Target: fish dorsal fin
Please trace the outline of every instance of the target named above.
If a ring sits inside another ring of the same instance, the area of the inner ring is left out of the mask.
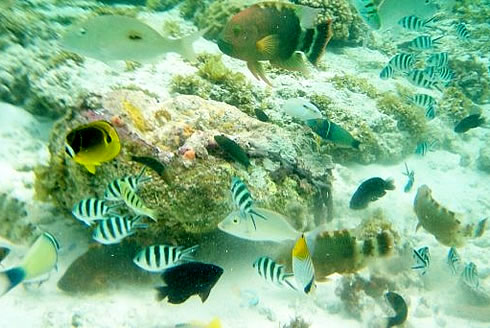
[[[277,56],[278,54],[279,46],[280,42],[279,35],[277,34],[270,34],[272,35],[268,35],[256,42],[256,48],[258,52],[262,55],[264,55],[272,58]]]

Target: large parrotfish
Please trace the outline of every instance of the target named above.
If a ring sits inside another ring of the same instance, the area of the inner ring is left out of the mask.
[[[259,61],[268,61],[275,66],[294,71],[308,72],[304,58],[304,54],[312,64],[316,65],[324,52],[326,45],[332,36],[331,21],[314,25],[320,9],[313,8],[287,3],[268,1],[250,6],[232,17],[225,27],[218,41],[218,46],[223,53],[232,57],[246,61],[249,69],[256,78],[270,84]]]

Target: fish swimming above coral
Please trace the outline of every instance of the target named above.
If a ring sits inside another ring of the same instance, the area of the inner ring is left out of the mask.
[[[379,11],[383,4],[385,0],[382,1],[378,4],[376,4],[375,0],[351,0],[352,5],[354,6],[363,20],[367,25],[373,29],[377,30],[381,28],[381,21]]]
[[[139,224],[138,221],[142,218],[138,216],[132,219],[130,216],[114,216],[103,220],[99,222],[96,228],[93,232],[93,239],[100,243],[104,245],[110,245],[115,244],[121,242],[125,238],[130,236],[136,232],[136,229],[143,229],[149,227],[145,224]]]
[[[459,133],[464,133],[470,130],[471,129],[479,127],[485,124],[485,118],[481,116],[480,112],[477,114],[473,114],[468,116],[464,118],[459,122],[455,125],[454,132]]]
[[[123,182],[121,185],[121,191],[122,199],[128,208],[129,208],[136,214],[142,216],[146,216],[150,218],[156,222],[160,214],[158,210],[154,209],[148,208],[143,201],[136,192],[132,189],[128,183]]]
[[[358,150],[361,142],[357,140],[347,131],[338,125],[326,119],[310,119],[305,121],[306,125],[310,127],[312,131],[321,137],[322,139],[330,141],[335,144],[353,148]]]
[[[76,127],[70,131],[66,137],[65,148],[67,154],[76,162],[84,166],[90,173],[95,174],[96,170],[96,166],[113,159],[120,153],[121,146],[118,134],[114,127],[108,122],[102,121],[95,121]]]
[[[142,250],[134,257],[133,261],[137,266],[146,271],[153,272],[161,272],[171,267],[176,265],[180,262],[189,261],[193,261],[192,253],[200,246],[196,245],[185,249],[181,246],[161,245],[153,245],[147,247]]]
[[[298,98],[291,98],[285,101],[282,107],[283,111],[290,116],[299,120],[304,121],[311,119],[319,119],[324,118],[320,111],[315,105],[303,98],[296,97]]]
[[[426,185],[422,185],[418,189],[414,202],[414,210],[418,218],[417,231],[421,226],[428,232],[432,234],[441,244],[451,247],[460,247],[464,245],[467,239],[480,237],[484,233],[487,219],[480,220],[477,224],[462,224],[462,214],[456,213],[447,209],[441,205],[433,198],[431,189]]]
[[[20,265],[7,270],[0,273],[0,297],[22,282],[37,279],[47,274],[56,267],[58,260],[58,253],[60,246],[54,236],[46,232],[39,236],[29,249],[27,253],[22,260]]]
[[[153,157],[145,156],[137,156],[131,155],[131,160],[142,164],[150,168],[154,171],[161,176],[163,176],[165,171],[165,166],[162,162],[157,159]]]
[[[369,203],[375,201],[386,194],[386,190],[394,190],[395,188],[393,179],[383,179],[378,177],[374,177],[364,181],[360,184],[358,188],[355,192],[350,201],[349,207],[352,209],[363,209],[367,207]]]
[[[103,15],[90,18],[80,23],[71,26],[65,33],[60,42],[61,47],[65,50],[96,59],[107,63],[108,62],[119,60],[127,60],[141,62],[152,62],[162,55],[169,52],[175,52],[181,55],[188,60],[193,60],[196,56],[192,47],[193,42],[200,38],[204,32],[200,31],[180,39],[173,39],[165,38],[152,28],[144,23],[135,18],[116,15]]]
[[[143,168],[137,176],[125,176],[114,180],[109,183],[106,188],[104,192],[104,196],[105,200],[112,201],[118,201],[122,200],[121,187],[122,183],[127,183],[131,189],[135,192],[137,192],[140,184],[150,181],[152,177],[144,176],[145,168],[144,166]]]
[[[236,177],[233,177],[231,184],[231,192],[233,201],[235,205],[239,208],[240,214],[242,219],[247,219],[249,216],[256,230],[255,216],[267,221],[267,218],[254,210],[254,201],[247,187],[243,181]]]
[[[117,215],[117,213],[113,210],[121,205],[118,204],[109,205],[107,201],[94,198],[87,198],[80,201],[73,206],[72,211],[73,216],[84,223],[89,226],[93,224],[96,220],[103,220],[111,215]]]
[[[268,61],[274,66],[294,71],[300,71],[304,73],[308,72],[303,53],[313,65],[317,65],[324,52],[326,46],[332,36],[331,21],[315,25],[315,21],[320,10],[300,5],[276,1],[265,1],[251,6],[241,11],[230,19],[218,40],[218,46],[223,53],[231,57],[246,61],[249,69],[256,78],[271,85],[260,62]]]
[[[384,295],[387,302],[388,302],[395,312],[395,316],[387,318],[387,328],[398,326],[402,325],[406,320],[408,316],[408,308],[406,303],[402,296],[394,292],[388,292]]]
[[[239,144],[227,137],[223,135],[215,135],[214,139],[219,146],[224,152],[232,157],[236,161],[244,165],[247,169],[250,165],[250,161],[246,152],[242,148]]]
[[[179,304],[184,302],[190,297],[194,295],[199,295],[203,303],[206,301],[212,289],[218,281],[224,271],[223,268],[216,265],[199,262],[189,262],[172,267],[164,271],[161,276],[166,286],[158,287],[156,288],[158,292],[157,299],[160,301],[168,297],[168,302],[174,304]]]

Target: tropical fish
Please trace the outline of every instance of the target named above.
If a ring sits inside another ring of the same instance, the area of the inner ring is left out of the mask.
[[[159,160],[153,157],[145,156],[136,156],[132,155],[131,157],[131,161],[134,161],[142,164],[156,172],[159,176],[163,176],[165,171],[165,165]]]
[[[107,245],[115,244],[121,242],[125,238],[130,236],[135,233],[137,228],[147,228],[147,224],[139,224],[137,223],[141,217],[137,217],[131,220],[126,216],[114,216],[109,218],[102,220],[97,226],[93,232],[93,239],[102,244]]]
[[[434,53],[429,56],[426,61],[426,64],[430,66],[441,67],[447,66],[449,61],[449,56],[447,52],[437,52],[439,53]]]
[[[434,66],[428,66],[426,67],[425,67],[423,71],[424,71],[426,78],[431,81],[435,81],[439,80],[439,68],[438,68]]]
[[[0,272],[0,296],[4,295],[13,288],[22,282],[33,280],[49,273],[54,268],[57,266],[58,258],[58,252],[60,247],[54,236],[47,232],[46,232],[39,236],[29,249],[19,266]]]
[[[135,213],[142,216],[146,216],[150,218],[156,222],[159,216],[159,212],[157,210],[148,208],[141,199],[136,192],[132,190],[132,189],[128,183],[122,183],[120,184],[122,199],[126,205],[128,207]]]
[[[355,149],[359,149],[361,142],[357,140],[347,131],[338,125],[326,119],[310,119],[305,121],[306,125],[307,125],[318,135],[323,139],[330,141],[338,145],[341,145],[351,147]]]
[[[119,137],[117,132],[111,124],[105,121],[94,121],[87,124],[76,127],[69,132],[66,138],[65,149],[69,156],[76,162],[84,166],[90,173],[95,174],[96,168],[104,162],[110,161],[119,154],[121,147]]]
[[[279,242],[287,240],[295,240],[299,234],[299,232],[293,228],[286,218],[277,212],[257,207],[253,209],[258,213],[267,218],[267,220],[256,220],[256,227],[254,227],[246,220],[241,219],[240,211],[235,211],[230,214],[217,225],[219,229],[227,233],[243,239],[258,241],[270,241]]]
[[[379,75],[381,79],[386,80],[393,77],[395,72],[394,68],[390,65],[388,64],[381,70],[380,75]]]
[[[172,267],[164,271],[161,276],[163,281],[166,285],[161,287],[156,288],[158,292],[156,299],[160,301],[168,297],[168,302],[174,304],[179,304],[184,302],[190,297],[198,294],[204,304],[214,286],[222,275],[224,270],[220,267],[216,265],[199,262],[189,262]]]
[[[221,322],[218,318],[214,318],[212,321],[207,324],[195,321],[194,321],[187,323],[182,323],[178,324],[171,328],[222,328],[222,326]]]
[[[227,137],[223,135],[217,135],[213,138],[223,151],[232,157],[236,161],[244,165],[247,169],[250,165],[250,162],[247,153],[243,150],[241,146],[234,141]]]
[[[398,25],[399,25],[408,30],[412,31],[416,31],[420,32],[424,30],[427,27],[431,27],[427,25],[434,20],[435,16],[425,20],[418,17],[414,15],[410,15],[402,18],[398,21]]]
[[[426,111],[425,113],[425,117],[429,120],[431,120],[435,118],[436,116],[436,109],[435,105],[431,105]]]
[[[464,118],[459,122],[455,125],[454,132],[459,133],[464,133],[470,130],[471,129],[476,128],[482,126],[485,122],[485,118],[481,116],[480,112],[477,114],[473,114],[468,116]]]
[[[452,274],[456,275],[459,271],[459,266],[461,263],[461,258],[457,251],[454,247],[451,247],[448,252],[447,259],[447,263],[452,273]]]
[[[438,80],[443,82],[448,83],[453,80],[454,75],[453,71],[447,67],[442,67],[437,70],[438,75]]]
[[[394,180],[392,178],[384,180],[378,177],[374,177],[364,181],[360,185],[352,197],[349,205],[351,209],[363,209],[367,207],[369,203],[375,201],[386,194],[386,190],[395,190]]]
[[[290,116],[297,119],[304,121],[311,119],[319,119],[323,117],[320,111],[315,105],[303,98],[291,98],[285,101],[282,107],[283,111]]]
[[[255,108],[254,111],[256,116],[259,121],[264,122],[269,122],[270,120],[268,116],[264,111],[259,108]]]
[[[414,182],[414,172],[413,170],[409,170],[408,166],[405,162],[405,171],[403,174],[408,177],[408,180],[404,188],[404,191],[405,193],[410,192],[413,186]]]
[[[86,198],[75,204],[72,209],[72,213],[76,218],[84,223],[89,226],[96,220],[101,220],[105,219],[108,215],[117,215],[112,209],[119,207],[121,204],[109,205],[108,206],[108,202],[104,200],[100,200],[96,198]]]
[[[377,30],[381,28],[381,22],[379,12],[380,7],[381,7],[384,0],[378,5],[376,5],[374,0],[351,0],[351,2],[358,12],[365,23],[373,29]]]
[[[464,41],[465,41],[469,40],[470,36],[470,33],[468,29],[467,28],[465,23],[459,23],[456,27],[456,31],[458,38]]]
[[[251,6],[234,15],[226,25],[217,43],[220,50],[228,56],[246,61],[249,69],[254,76],[270,85],[260,61],[269,61],[272,65],[290,70],[300,71],[305,73],[308,71],[305,63],[303,53],[312,64],[316,65],[322,56],[326,46],[332,35],[331,21],[315,25],[316,18],[320,10],[309,7],[273,1],[265,1]]]
[[[121,183],[127,183],[131,189],[136,193],[140,184],[151,180],[151,178],[143,175],[145,171],[145,167],[143,167],[139,174],[135,176],[127,176],[120,178],[114,180],[108,184],[104,192],[104,198],[109,201],[118,201],[122,200],[121,189]]]
[[[399,71],[406,72],[408,72],[412,70],[415,64],[415,56],[414,54],[406,53],[398,53],[391,58],[388,63],[391,66],[395,69]]]
[[[413,257],[415,261],[415,266],[414,264],[411,268],[415,270],[421,270],[421,274],[424,275],[427,271],[430,265],[430,254],[428,246],[417,249],[413,249]]]
[[[437,103],[435,99],[431,96],[427,94],[414,94],[412,98],[411,99],[414,104],[427,110],[428,109],[433,105]]]
[[[233,201],[235,205],[239,208],[240,214],[243,219],[250,217],[254,227],[256,230],[256,225],[254,215],[262,219],[266,220],[267,218],[256,212],[253,208],[253,204],[254,202],[248,189],[244,182],[237,177],[233,177],[231,185],[231,192]]]
[[[144,23],[134,18],[124,16],[112,15],[103,15],[90,18],[80,23],[70,27],[62,38],[60,43],[62,48],[80,55],[90,57],[105,62],[119,60],[143,62],[150,62],[162,55],[169,52],[175,52],[190,60],[195,59],[196,56],[192,47],[193,42],[200,38],[203,32],[197,32],[180,39],[169,39],[162,36],[156,31]]]
[[[425,50],[430,49],[436,45],[440,39],[444,37],[444,35],[434,38],[433,38],[429,35],[422,35],[415,38],[410,42],[409,46],[414,49],[419,50]]]
[[[395,312],[395,316],[387,318],[387,328],[402,325],[406,321],[408,314],[408,308],[406,303],[402,296],[394,292],[388,292],[384,295],[387,301]]]
[[[416,145],[415,154],[416,154],[423,157],[424,156],[430,151],[434,151],[434,148],[437,143],[437,141],[433,141],[429,143],[428,141],[424,141],[422,142],[421,142]]]
[[[142,250],[134,257],[133,262],[142,269],[151,272],[161,272],[170,267],[174,266],[181,261],[189,261],[193,260],[191,253],[192,253],[200,246],[196,245],[185,249],[181,246],[159,245],[154,245],[145,248]]]
[[[461,279],[464,283],[473,288],[478,288],[480,284],[479,282],[479,278],[477,269],[476,265],[472,262],[468,262],[465,266],[461,274]]]
[[[281,287],[287,285],[293,289],[297,290],[287,279],[293,276],[293,273],[284,273],[284,266],[278,264],[271,258],[266,256],[262,256],[257,259],[253,264],[253,266],[257,271],[258,274],[267,281]]]
[[[415,69],[417,70],[413,70],[407,74],[407,78],[410,82],[416,86],[422,87],[426,88],[431,89],[435,88],[441,91],[440,86],[439,86],[437,81],[433,81],[427,77],[425,70],[421,70]]]
[[[304,234],[303,233],[299,239],[296,242],[292,250],[292,265],[294,276],[296,280],[298,286],[303,290],[305,294],[309,294],[316,286],[314,282],[315,274],[314,268],[309,249],[308,248]]]

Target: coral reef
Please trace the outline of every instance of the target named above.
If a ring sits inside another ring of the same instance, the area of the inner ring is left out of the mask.
[[[282,326],[282,328],[306,328],[310,327],[310,324],[301,317],[297,316],[293,318],[292,318],[290,322],[289,323]]]
[[[181,2],[183,1],[181,0],[146,0],[146,7],[151,10],[162,11],[168,10],[172,8]]]
[[[24,202],[12,197],[12,196],[7,193],[0,193],[0,236],[6,237],[15,241],[19,240],[23,241],[29,238],[35,230],[34,225],[18,224],[24,220],[28,215],[27,206]]]
[[[457,78],[454,83],[464,94],[467,97],[477,104],[481,104],[490,102],[490,79],[487,66],[480,59],[475,56],[471,56],[466,60],[454,59],[450,61],[450,66]]]

